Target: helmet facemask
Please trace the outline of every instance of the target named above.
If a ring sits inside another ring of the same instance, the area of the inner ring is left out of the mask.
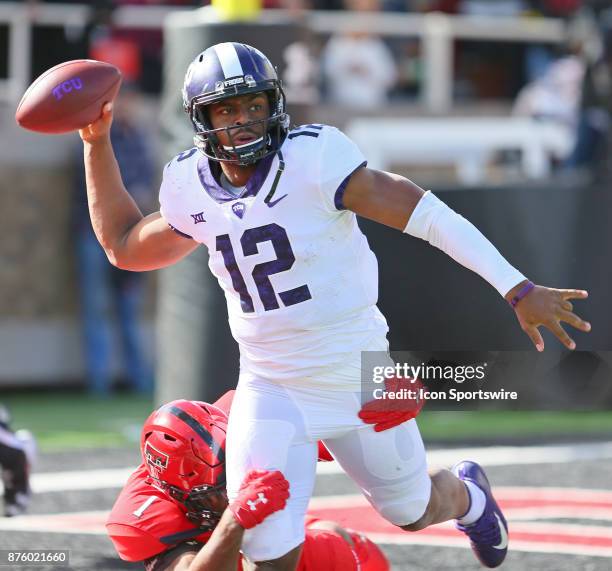
[[[186,509],[186,516],[189,521],[200,528],[205,531],[214,529],[219,522],[224,511],[228,503],[225,478],[224,475],[222,481],[213,486],[209,485],[205,485],[197,486],[188,491],[182,489],[160,479],[152,478],[156,486],[160,489],[176,502],[182,504]]]
[[[279,81],[275,80],[266,82],[268,85],[254,85],[250,88],[242,89],[235,87],[228,94],[227,89],[223,90],[223,96],[216,96],[206,95],[194,97],[190,102],[186,110],[195,129],[194,144],[204,155],[213,160],[228,162],[244,166],[248,166],[277,151],[289,126],[289,117],[285,111],[285,96]],[[255,93],[266,93],[269,103],[270,113],[268,117],[241,124],[213,129],[209,116],[207,108],[211,104],[220,102],[228,98]],[[241,145],[235,142],[235,136],[246,129],[261,135],[258,139]],[[230,144],[226,146],[222,145],[219,138],[219,133],[225,133]]]

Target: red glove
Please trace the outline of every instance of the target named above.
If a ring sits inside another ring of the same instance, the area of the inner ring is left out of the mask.
[[[367,424],[373,424],[376,432],[387,430],[414,418],[419,414],[425,403],[425,399],[421,396],[421,390],[425,387],[418,378],[414,380],[393,378],[385,380],[385,386],[386,392],[397,392],[407,389],[402,394],[402,398],[391,399],[383,398],[373,400],[363,405],[357,416]],[[412,399],[407,391],[412,391]]]
[[[250,529],[263,522],[266,517],[284,508],[289,497],[289,483],[280,471],[251,470],[247,474],[242,483],[237,496],[228,506],[238,523],[245,529]]]
[[[335,461],[331,454],[322,441],[319,440],[317,444],[318,444],[318,456],[317,461],[322,462],[326,462]]]

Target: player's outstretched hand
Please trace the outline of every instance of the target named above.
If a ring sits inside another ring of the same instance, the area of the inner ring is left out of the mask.
[[[375,399],[364,404],[358,414],[359,418],[365,423],[374,425],[374,431],[380,432],[390,429],[416,417],[420,412],[424,405],[423,391],[424,387],[419,379],[402,379],[393,378],[385,380],[385,392],[402,392],[402,398],[389,399],[385,398]],[[411,391],[407,393],[404,389]]]
[[[229,504],[229,508],[240,525],[245,529],[250,529],[261,523],[268,516],[283,509],[289,496],[289,483],[280,471],[251,470],[244,478],[236,498]]]
[[[112,111],[112,102],[106,102],[103,106],[100,117],[95,121],[86,127],[79,130],[79,135],[84,142],[91,143],[95,142],[109,136],[113,116]]]
[[[523,330],[530,338],[538,351],[544,351],[544,342],[538,327],[543,326],[550,330],[568,349],[573,350],[577,346],[562,327],[561,322],[567,323],[579,330],[586,332],[591,331],[591,325],[576,315],[573,311],[573,305],[570,300],[575,299],[584,299],[588,297],[588,292],[584,290],[566,289],[555,289],[536,285],[533,290],[517,303],[515,307],[516,315]],[[514,295],[512,290],[505,298],[510,298]]]

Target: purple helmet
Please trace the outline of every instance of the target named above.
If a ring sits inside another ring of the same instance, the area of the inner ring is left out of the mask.
[[[267,57],[258,50],[245,44],[234,42],[215,44],[198,55],[190,65],[186,74],[182,93],[184,110],[188,114],[196,133],[194,140],[196,147],[208,157],[214,160],[232,162],[243,165],[249,165],[278,150],[286,133],[289,123],[289,117],[285,110],[285,96],[275,69]],[[243,145],[235,145],[231,132],[246,127],[244,125],[213,129],[209,119],[206,107],[227,98],[258,92],[266,92],[270,105],[270,116],[265,119],[251,122],[246,125],[264,124],[264,137]],[[217,134],[221,131],[227,131],[230,143],[229,147],[221,146]]]

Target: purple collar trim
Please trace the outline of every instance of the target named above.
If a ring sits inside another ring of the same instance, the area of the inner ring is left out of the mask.
[[[274,153],[259,161],[254,172],[246,184],[245,189],[240,195],[236,196],[232,194],[220,185],[213,174],[208,157],[202,156],[198,159],[197,168],[200,181],[204,189],[212,199],[219,203],[228,202],[247,197],[256,196],[269,174],[275,154]]]

